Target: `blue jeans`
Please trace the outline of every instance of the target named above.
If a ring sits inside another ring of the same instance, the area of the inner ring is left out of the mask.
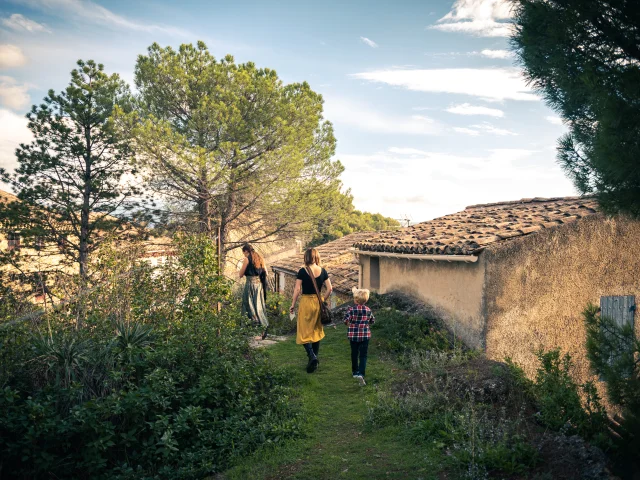
[[[352,373],[355,374],[357,373],[363,376],[365,375],[366,366],[368,349],[369,339],[361,341],[350,341],[351,349]]]

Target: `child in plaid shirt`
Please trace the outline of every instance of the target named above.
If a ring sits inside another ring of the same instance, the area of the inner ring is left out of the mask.
[[[349,308],[345,315],[344,322],[348,327],[348,337],[350,341],[351,349],[352,371],[353,377],[357,379],[362,387],[367,384],[364,379],[366,367],[369,340],[371,337],[371,332],[369,326],[375,322],[375,318],[370,308],[365,305],[369,298],[369,290],[353,288],[353,292],[355,305]]]

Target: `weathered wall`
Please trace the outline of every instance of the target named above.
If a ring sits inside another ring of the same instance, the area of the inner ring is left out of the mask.
[[[537,362],[534,353],[538,349],[548,350],[558,347],[564,352],[570,353],[576,364],[575,377],[582,382],[592,378],[584,349],[585,329],[581,313],[589,302],[599,304],[600,296],[617,295],[636,295],[636,301],[640,301],[640,222],[619,218],[609,220],[598,214],[558,228],[547,230],[491,247],[483,253],[486,264],[486,308],[487,320],[486,351],[490,359],[501,360],[508,356],[523,367],[529,376],[535,375]],[[635,325],[636,333],[640,335],[640,323],[636,313]]]
[[[484,344],[483,338],[485,325],[483,307],[484,264],[481,258],[475,263],[435,261],[385,257],[380,257],[380,284],[379,293],[386,293],[392,291],[400,291],[416,297],[435,308],[452,332],[472,348],[483,348]],[[360,254],[360,261],[363,268],[363,288],[370,288],[369,260],[367,255]]]

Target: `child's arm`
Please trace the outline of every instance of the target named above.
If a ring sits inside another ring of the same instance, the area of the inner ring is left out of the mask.
[[[344,324],[349,325],[352,319],[352,311],[351,307],[349,307],[345,314],[344,320]]]

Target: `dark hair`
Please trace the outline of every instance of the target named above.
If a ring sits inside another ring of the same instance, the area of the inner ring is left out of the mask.
[[[242,251],[249,253],[248,259],[251,264],[256,268],[265,268],[264,259],[250,244],[247,243],[242,246]]]
[[[321,266],[321,259],[317,249],[313,248],[310,248],[305,251],[304,257],[304,261],[305,265],[309,266],[315,264],[319,266]]]

